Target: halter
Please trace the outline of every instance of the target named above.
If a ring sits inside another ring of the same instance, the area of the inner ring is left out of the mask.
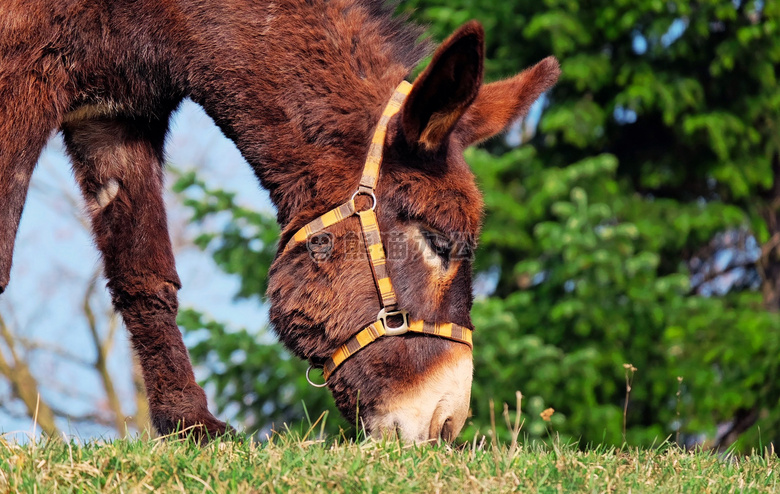
[[[471,329],[452,323],[432,323],[421,320],[409,321],[408,312],[399,308],[395,292],[386,269],[386,259],[375,212],[377,202],[375,191],[383,156],[384,144],[389,120],[399,111],[404,100],[411,90],[412,84],[402,80],[385,108],[373,136],[359,185],[349,201],[315,219],[296,232],[285,247],[284,252],[329,227],[353,215],[358,215],[375,283],[379,296],[381,308],[377,316],[377,320],[360,331],[339,348],[323,365],[324,384],[315,384],[309,378],[310,366],[306,374],[310,384],[319,387],[325,386],[330,376],[348,358],[383,336],[396,336],[411,332],[441,337],[465,344],[473,348]],[[370,197],[372,201],[371,207],[363,210],[356,210],[355,199],[361,195]],[[401,325],[391,326],[387,319],[394,321],[401,318]]]

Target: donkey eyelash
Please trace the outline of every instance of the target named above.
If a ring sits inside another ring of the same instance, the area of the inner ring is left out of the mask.
[[[421,233],[430,247],[434,252],[445,260],[449,259],[453,249],[454,243],[453,241],[443,234],[427,229],[421,229]]]

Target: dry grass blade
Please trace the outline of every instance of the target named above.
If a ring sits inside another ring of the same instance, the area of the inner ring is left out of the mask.
[[[622,427],[623,443],[625,444],[627,440],[626,432],[627,422],[628,404],[634,376],[634,374],[638,369],[629,363],[624,363],[623,366],[625,370],[626,394],[623,412],[623,422]]]

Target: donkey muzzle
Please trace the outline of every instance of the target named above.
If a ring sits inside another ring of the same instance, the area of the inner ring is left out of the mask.
[[[370,433],[375,436],[399,437],[402,441],[415,442],[424,442],[442,440],[450,442],[456,438],[468,418],[473,370],[472,351],[467,345],[451,345],[451,350],[445,359],[434,368],[430,369],[422,380],[388,398],[376,415],[368,424]]]

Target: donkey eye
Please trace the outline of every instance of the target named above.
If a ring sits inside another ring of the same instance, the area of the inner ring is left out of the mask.
[[[452,241],[442,234],[423,229],[422,233],[426,241],[430,247],[436,254],[444,259],[449,259],[451,253],[453,248],[453,244]]]

